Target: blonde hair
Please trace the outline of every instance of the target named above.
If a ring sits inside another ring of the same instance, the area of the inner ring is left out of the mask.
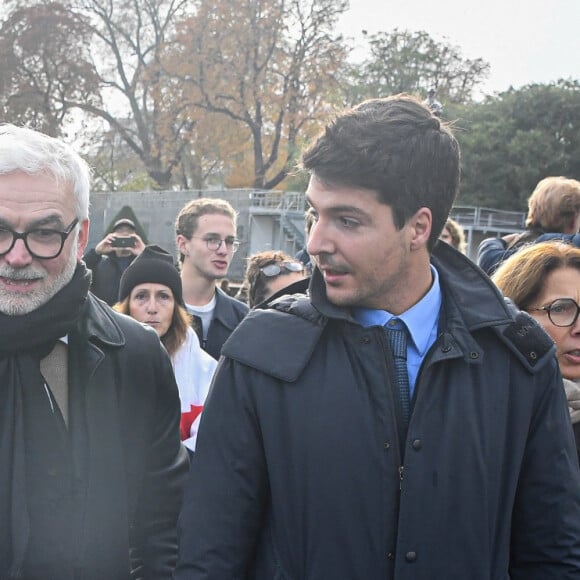
[[[525,225],[529,229],[537,229],[547,232],[567,233],[567,230],[580,210],[580,182],[574,179],[570,179],[560,176],[553,176],[541,180],[538,184],[528,200],[528,214]]]
[[[465,238],[464,231],[461,225],[457,222],[451,218],[448,218],[443,229],[444,230],[448,230],[451,237],[451,245],[462,253],[466,253],[466,243]]]
[[[182,235],[189,240],[194,234],[197,229],[199,218],[204,215],[210,215],[215,214],[224,215],[231,218],[234,224],[234,229],[236,226],[236,212],[232,205],[227,201],[219,198],[198,198],[187,203],[180,211],[177,216],[175,227],[176,235]],[[185,256],[180,252],[179,261],[183,262]]]

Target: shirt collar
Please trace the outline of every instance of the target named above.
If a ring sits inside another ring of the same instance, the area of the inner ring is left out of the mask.
[[[431,265],[433,280],[431,287],[423,298],[409,309],[397,317],[385,310],[361,308],[353,308],[353,317],[363,326],[385,326],[393,317],[401,320],[405,325],[418,352],[423,356],[429,346],[429,341],[433,327],[437,325],[442,301],[441,289],[437,270]]]

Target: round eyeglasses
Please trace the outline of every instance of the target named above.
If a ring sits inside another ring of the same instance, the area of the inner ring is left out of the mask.
[[[304,265],[298,262],[278,262],[280,263],[271,264],[259,269],[265,276],[270,277],[274,277],[279,275],[282,271],[282,269],[292,272],[303,272],[304,268]]]
[[[50,259],[58,257],[62,251],[65,241],[78,223],[78,217],[63,231],[50,229],[40,228],[20,233],[8,228],[0,226],[0,257],[10,252],[18,239],[22,239],[27,250],[32,257],[39,259]]]
[[[570,298],[561,298],[555,300],[546,306],[539,308],[531,308],[530,311],[547,311],[549,319],[555,326],[562,327],[569,327],[575,324],[578,318],[580,311],[580,307],[574,299]]]
[[[206,242],[207,248],[211,251],[217,251],[221,248],[222,244],[225,244],[226,248],[234,254],[239,248],[240,242],[233,237],[229,237],[225,239],[222,239],[218,237],[206,237],[190,236],[193,238],[200,239]]]

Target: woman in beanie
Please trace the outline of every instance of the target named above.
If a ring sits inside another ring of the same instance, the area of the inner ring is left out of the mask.
[[[156,331],[170,356],[173,366],[181,400],[181,439],[190,450],[194,451],[201,412],[217,362],[201,348],[196,334],[191,327],[191,318],[185,308],[182,295],[181,279],[170,254],[157,245],[148,245],[144,250],[123,273],[120,283],[119,300],[114,309],[152,327]]]

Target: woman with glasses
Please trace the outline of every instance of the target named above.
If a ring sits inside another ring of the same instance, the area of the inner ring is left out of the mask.
[[[247,293],[248,306],[252,308],[286,287],[306,277],[305,265],[281,251],[265,251],[249,256],[243,287]]]
[[[190,452],[194,452],[201,413],[217,363],[209,354],[202,350],[197,335],[191,327],[191,317],[185,309],[182,293],[181,279],[170,254],[157,245],[145,246],[143,251],[125,271],[121,277],[118,303],[113,307],[117,311],[130,316],[138,321],[151,327],[156,331],[170,356],[178,387],[181,404],[181,420],[180,425],[181,439]]]
[[[504,295],[512,299],[518,308],[527,312],[538,321],[554,341],[559,365],[563,378],[576,439],[577,447],[580,451],[580,324],[579,315],[580,289],[580,248],[559,242],[546,242],[532,245],[519,251],[501,265],[492,278]]]

